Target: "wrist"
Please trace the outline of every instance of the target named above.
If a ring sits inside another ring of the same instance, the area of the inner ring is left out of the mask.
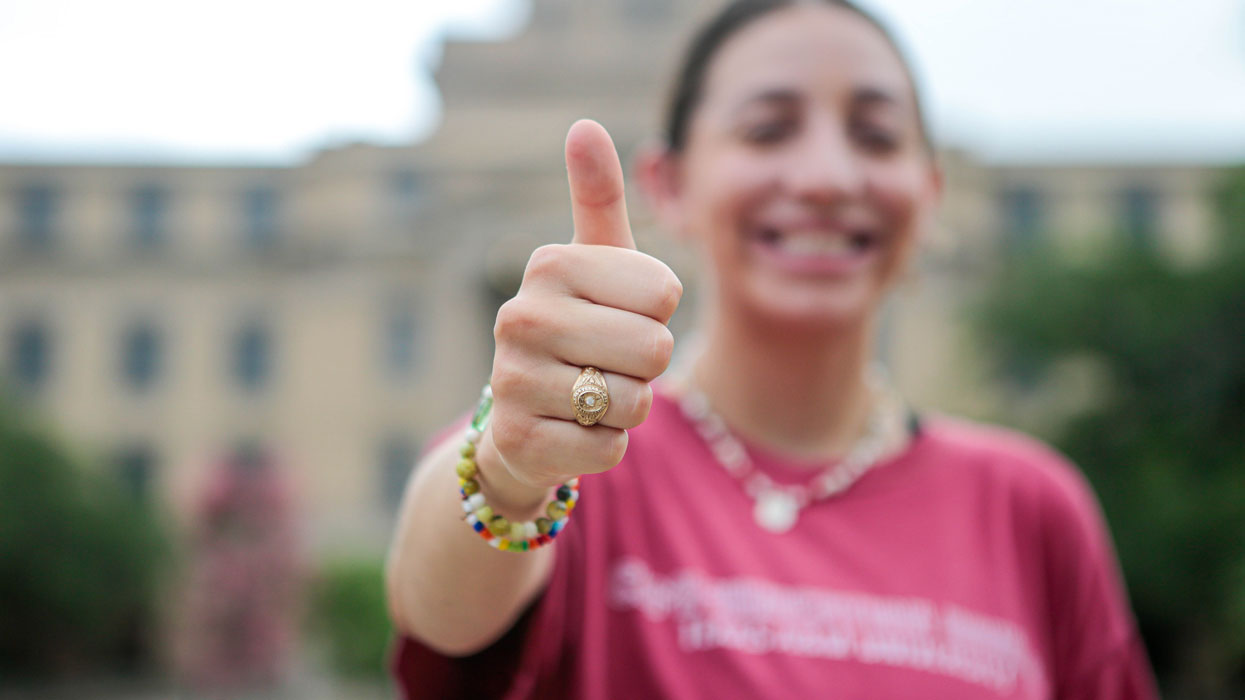
[[[486,428],[477,446],[475,459],[477,464],[480,486],[495,511],[513,519],[529,519],[543,513],[543,507],[549,498],[550,488],[534,486],[521,482],[513,476],[503,462],[492,441],[491,430]]]
[[[465,432],[466,442],[460,449],[461,458],[456,466],[462,506],[467,524],[494,549],[525,552],[549,545],[565,526],[579,496],[579,478],[572,478],[557,488],[553,499],[545,507],[546,517],[538,517],[534,520],[519,520],[532,512],[531,503],[544,503],[547,489],[525,484],[510,473],[495,446],[488,428],[493,400],[491,386],[486,383],[470,425]],[[483,484],[488,478],[488,467],[481,469],[481,461],[491,465],[492,478],[501,483],[492,485],[494,503],[490,504]],[[509,508],[513,520],[494,510],[494,506]]]

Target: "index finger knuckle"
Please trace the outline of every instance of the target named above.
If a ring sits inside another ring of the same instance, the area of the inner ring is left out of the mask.
[[[657,328],[653,330],[648,340],[648,347],[646,357],[646,371],[647,379],[655,378],[665,371],[671,360],[675,344],[672,332],[665,325],[657,324]]]
[[[659,310],[663,319],[668,320],[676,311],[683,295],[683,285],[677,276],[667,268],[665,278],[660,288],[659,301]]]
[[[551,279],[557,279],[562,277],[566,269],[568,252],[568,246],[560,244],[546,244],[535,249],[530,256],[525,270],[524,281]]]

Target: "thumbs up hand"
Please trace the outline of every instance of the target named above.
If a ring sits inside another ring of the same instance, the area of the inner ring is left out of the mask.
[[[493,468],[499,488],[512,483],[512,503],[537,502],[546,488],[577,475],[606,471],[620,462],[627,447],[627,430],[645,421],[653,401],[650,383],[668,367],[674,339],[666,326],[682,295],[682,284],[666,264],[635,249],[625,204],[622,166],[607,131],[594,121],[582,120],[571,126],[565,146],[574,230],[571,244],[542,246],[532,253],[518,294],[500,307],[495,326],[496,347],[491,381],[494,398],[492,419],[481,448],[490,449],[500,463]],[[596,425],[586,427],[576,423],[572,400],[572,386],[585,365],[601,369],[609,391],[609,408]],[[485,470],[491,458],[481,454],[480,463]]]

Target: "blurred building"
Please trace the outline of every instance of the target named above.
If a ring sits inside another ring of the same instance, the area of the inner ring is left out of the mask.
[[[509,42],[448,44],[438,78],[445,102],[444,126],[427,142],[395,148],[361,144],[329,148],[292,167],[0,163],[0,370],[22,407],[44,413],[68,439],[100,458],[136,493],[183,505],[208,466],[235,445],[260,441],[297,475],[304,512],[317,551],[383,550],[403,483],[416,454],[437,429],[469,408],[489,373],[495,308],[516,289],[528,254],[539,243],[570,240],[570,224],[562,150],[566,127],[578,116],[595,116],[612,131],[625,158],[656,132],[664,91],[695,9],[688,0],[617,0],[599,3],[541,0],[526,31]],[[1210,254],[1211,222],[1204,194],[1217,170],[1197,165],[982,163],[966,152],[943,152],[949,187],[941,224],[928,243],[919,272],[889,312],[881,347],[901,385],[917,405],[983,416],[998,399],[958,315],[965,300],[1006,251],[1045,242],[1086,261],[1114,239],[1154,247],[1191,265]],[[650,225],[633,187],[632,217],[641,247],[669,261],[694,291],[691,257]],[[678,334],[695,312],[691,293],[673,325]]]

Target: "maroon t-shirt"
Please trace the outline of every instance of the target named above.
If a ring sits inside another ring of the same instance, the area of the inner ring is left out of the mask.
[[[778,535],[757,527],[750,498],[719,464],[673,400],[659,392],[648,420],[632,432],[624,462],[606,474],[582,478],[580,504],[556,546],[556,563],[546,592],[503,639],[476,656],[449,660],[410,638],[399,639],[393,667],[405,697],[610,698],[1024,698],[1147,699],[1157,697],[1097,505],[1079,473],[1050,449],[1013,433],[944,418],[926,420],[908,450],[869,471],[844,494],[805,508],[793,530]],[[754,464],[778,482],[806,482],[808,469],[749,445]]]

